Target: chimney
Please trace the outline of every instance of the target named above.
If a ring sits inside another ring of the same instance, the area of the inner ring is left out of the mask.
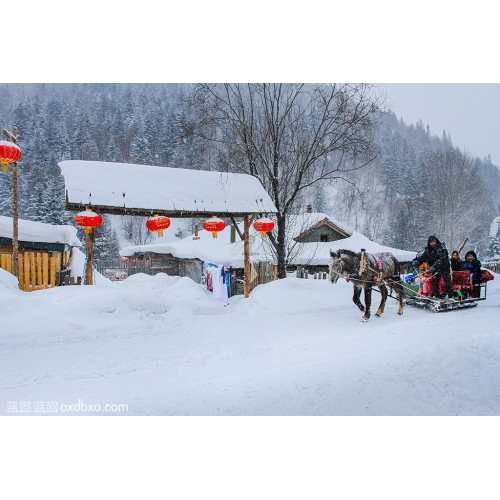
[[[310,203],[308,206],[307,204],[307,208],[306,212],[308,213],[312,213],[312,206]]]

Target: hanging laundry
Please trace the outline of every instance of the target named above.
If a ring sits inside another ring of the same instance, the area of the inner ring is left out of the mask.
[[[214,300],[227,304],[228,302],[228,296],[227,287],[225,281],[225,271],[223,265],[212,270],[212,274],[213,296]]]

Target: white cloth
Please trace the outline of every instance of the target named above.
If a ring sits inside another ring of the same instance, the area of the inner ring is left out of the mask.
[[[213,297],[217,302],[228,303],[228,295],[226,283],[224,283],[223,278],[221,272],[223,268],[219,267],[213,267],[209,269],[211,269],[212,277],[213,293]]]

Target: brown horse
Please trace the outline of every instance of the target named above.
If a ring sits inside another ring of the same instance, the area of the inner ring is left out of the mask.
[[[398,314],[402,316],[404,307],[403,298],[403,289],[399,269],[399,263],[392,253],[387,252],[372,254],[366,253],[363,249],[360,254],[347,250],[339,250],[335,252],[330,251],[331,258],[329,265],[331,283],[335,284],[340,276],[352,281],[354,288],[353,301],[364,314],[361,321],[366,322],[370,317],[371,297],[372,287],[377,286],[381,293],[382,299],[375,316],[380,317],[384,311],[388,293],[387,286],[395,290],[399,303]],[[364,290],[365,306],[360,301],[361,290]]]

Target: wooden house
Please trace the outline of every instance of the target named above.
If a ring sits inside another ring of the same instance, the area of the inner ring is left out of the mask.
[[[19,219],[18,255],[19,289],[26,291],[33,291],[58,286],[62,284],[69,284],[69,264],[72,247],[82,246],[76,235],[76,227],[64,225],[52,225]],[[12,218],[0,216],[0,268],[13,274],[13,259]]]

